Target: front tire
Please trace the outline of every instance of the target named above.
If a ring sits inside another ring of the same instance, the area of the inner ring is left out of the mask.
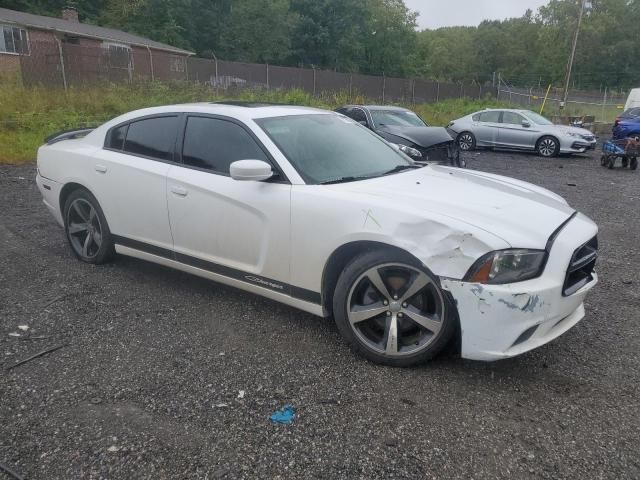
[[[344,339],[354,352],[376,363],[396,367],[409,367],[429,360],[442,351],[456,331],[456,318],[453,307],[440,287],[437,278],[410,255],[387,250],[375,250],[358,255],[343,271],[336,286],[333,304],[334,317],[338,328]]]
[[[477,143],[475,136],[470,132],[462,132],[457,138],[457,142],[460,149],[463,152],[475,150]]]
[[[560,145],[559,141],[555,138],[550,136],[546,136],[541,138],[538,142],[536,146],[537,153],[542,157],[547,158],[552,158],[558,156],[560,149]]]
[[[103,264],[114,254],[114,243],[104,214],[98,202],[91,193],[83,189],[79,189],[72,192],[66,200],[63,212],[67,239],[76,257],[83,262],[93,264]]]

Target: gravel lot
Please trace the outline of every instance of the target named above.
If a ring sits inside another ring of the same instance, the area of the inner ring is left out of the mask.
[[[507,175],[540,184],[568,198],[572,205],[592,217],[601,227],[600,285],[588,299],[586,320],[555,342],[516,359],[489,364],[444,357],[420,368],[400,370],[375,366],[352,355],[342,342],[333,323],[228,287],[123,256],[103,268],[84,265],[74,259],[61,231],[40,202],[33,166],[0,167],[0,361],[0,461],[29,479],[234,478],[554,478],[640,478],[640,353],[638,247],[640,235],[639,172],[602,169],[596,156],[545,160],[529,155],[485,152],[469,155],[469,167]],[[292,426],[272,425],[267,417],[286,402],[295,406],[299,415]],[[48,347],[67,343],[66,347],[9,371],[3,369]],[[26,340],[8,335],[13,332],[47,338]],[[17,329],[20,324],[30,326],[27,334]]]

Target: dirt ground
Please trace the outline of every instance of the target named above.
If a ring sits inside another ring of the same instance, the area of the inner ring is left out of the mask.
[[[562,195],[599,224],[601,252],[598,267],[601,283],[587,300],[587,318],[561,338],[520,358],[488,364],[445,357],[419,368],[397,370],[373,365],[349,353],[333,323],[231,288],[137,260],[120,257],[107,266],[94,267],[75,261],[60,229],[42,205],[34,182],[35,166],[0,167],[0,462],[29,479],[383,478],[448,479],[538,478],[609,479],[640,478],[640,346],[639,306],[640,172],[600,168],[596,155],[545,160],[530,155],[484,152],[468,155],[471,168],[503,174],[540,184]],[[292,426],[272,425],[268,417],[285,403],[294,405],[298,415]],[[11,370],[4,368],[56,344],[64,348]]]

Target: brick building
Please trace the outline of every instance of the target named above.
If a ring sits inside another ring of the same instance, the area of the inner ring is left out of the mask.
[[[186,78],[187,60],[192,52],[118,30],[82,23],[74,7],[66,7],[61,13],[61,18],[48,17],[0,8],[0,76],[9,75],[21,76],[26,83],[50,83],[54,82],[75,83],[98,81],[132,81],[136,79],[159,79],[166,80]]]

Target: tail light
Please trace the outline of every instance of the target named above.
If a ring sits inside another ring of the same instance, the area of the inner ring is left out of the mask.
[[[614,122],[614,126],[618,126],[621,120],[621,118],[620,117],[616,117],[615,121]]]

